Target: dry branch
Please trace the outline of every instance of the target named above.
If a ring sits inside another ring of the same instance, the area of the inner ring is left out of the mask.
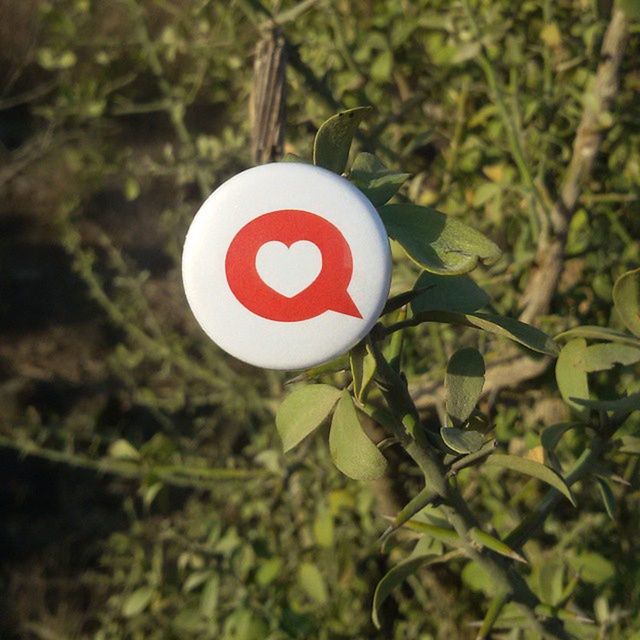
[[[584,102],[584,107],[573,145],[572,156],[550,211],[551,235],[542,234],[538,242],[534,270],[523,292],[520,319],[531,324],[537,318],[549,312],[564,265],[564,255],[568,229],[582,190],[592,173],[595,159],[602,141],[604,132],[600,122],[601,115],[610,109],[618,91],[620,68],[628,37],[628,19],[620,9],[614,9],[603,39],[599,64],[593,84],[587,91]],[[534,360],[515,351],[507,351],[503,356],[488,364],[484,394],[491,395],[504,388],[512,388],[543,373],[551,362],[550,358]],[[444,398],[442,385],[422,381],[412,385],[412,393],[419,407],[424,408],[437,404]]]

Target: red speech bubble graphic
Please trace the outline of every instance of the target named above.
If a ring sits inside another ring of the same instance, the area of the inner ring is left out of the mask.
[[[262,214],[240,229],[231,242],[226,255],[225,268],[228,283],[234,295],[242,305],[255,314],[267,319],[283,322],[291,322],[307,320],[330,310],[361,319],[362,315],[347,291],[353,272],[352,254],[348,243],[338,228],[322,217],[304,210],[284,209]],[[322,258],[322,269],[316,278],[302,291],[291,297],[283,295],[265,283],[256,269],[256,257],[260,248],[268,242],[280,242],[288,247],[300,241],[312,242],[319,250]]]

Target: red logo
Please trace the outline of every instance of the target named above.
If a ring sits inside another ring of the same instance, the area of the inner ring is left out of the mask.
[[[267,319],[283,322],[292,322],[310,319],[330,310],[358,318],[363,318],[347,290],[353,271],[351,248],[338,228],[320,216],[303,210],[285,209],[266,213],[256,218],[240,229],[230,244],[226,255],[225,264],[226,277],[232,292],[241,304],[255,314]],[[266,283],[257,271],[256,260],[259,250],[268,242],[279,242],[289,248],[301,241],[311,242],[321,252],[321,271],[305,289],[290,297],[280,293]]]

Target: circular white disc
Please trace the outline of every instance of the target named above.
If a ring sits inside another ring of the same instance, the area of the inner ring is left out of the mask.
[[[221,185],[204,203],[194,218],[185,241],[182,264],[184,287],[189,304],[197,320],[209,337],[225,351],[241,360],[260,367],[283,370],[308,368],[330,360],[351,348],[370,331],[383,308],[389,292],[391,273],[391,256],[386,231],[374,207],[362,193],[345,179],[325,169],[301,163],[273,163],[246,170]]]

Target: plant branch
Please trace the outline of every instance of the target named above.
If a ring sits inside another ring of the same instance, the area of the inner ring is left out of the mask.
[[[228,481],[244,481],[269,475],[268,470],[258,469],[247,469],[199,468],[177,465],[160,465],[156,466],[138,462],[107,458],[97,460],[75,453],[42,447],[32,442],[23,442],[0,436],[0,448],[13,450],[23,457],[34,457],[54,463],[63,464],[76,468],[88,470],[101,474],[108,474],[134,480],[143,480],[149,476],[153,476],[168,485],[198,489],[213,489],[217,483]]]
[[[595,160],[603,137],[603,130],[599,123],[601,114],[611,108],[618,91],[620,69],[628,37],[628,19],[621,10],[614,8],[602,41],[600,59],[592,87],[586,92],[583,110],[574,141],[572,155],[558,190],[559,196],[554,200],[539,182],[536,192],[550,207],[551,234],[547,240],[541,236],[537,249],[535,261],[536,266],[522,294],[520,320],[529,323],[548,313],[564,266],[564,254],[568,228],[585,184],[592,174]],[[513,388],[542,374],[553,360],[549,358],[535,360],[508,349],[497,360],[488,363],[483,396],[493,396],[504,388]],[[422,381],[412,386],[412,392],[420,409],[437,405],[443,396],[442,385]],[[484,73],[492,74],[491,65]],[[528,184],[526,174],[523,179]]]
[[[389,364],[380,351],[375,341],[369,338],[368,346],[376,360],[376,372],[374,379],[393,415],[400,417],[400,424],[393,425],[393,432],[407,452],[416,462],[424,474],[426,494],[433,493],[435,499],[441,498],[443,502],[442,508],[461,539],[466,555],[480,564],[491,578],[496,593],[518,604],[539,636],[553,638],[558,640],[569,638],[561,621],[556,619],[540,621],[535,611],[540,602],[521,575],[506,563],[504,558],[488,549],[477,550],[470,536],[470,530],[476,528],[480,529],[478,521],[457,489],[447,478],[443,462],[436,448],[429,442],[428,433],[420,422],[418,413],[409,393],[404,379]]]

